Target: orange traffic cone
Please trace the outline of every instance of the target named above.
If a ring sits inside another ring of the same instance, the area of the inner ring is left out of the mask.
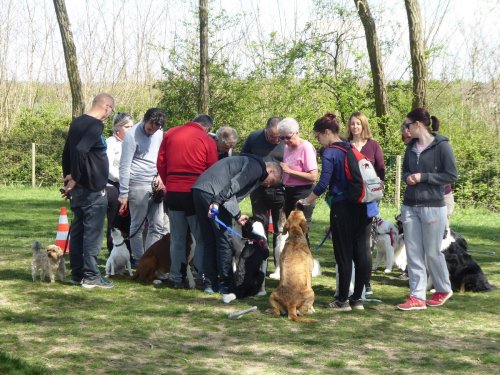
[[[269,215],[268,228],[268,232],[270,233],[274,233],[274,229],[273,222],[272,218],[271,211],[269,211]]]
[[[69,243],[70,245],[69,236],[69,229],[67,213],[66,208],[62,206],[61,210],[57,229],[56,238],[55,244],[61,248],[65,252],[69,252]]]

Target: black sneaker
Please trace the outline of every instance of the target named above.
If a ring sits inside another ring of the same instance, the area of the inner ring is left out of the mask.
[[[336,310],[339,311],[351,311],[352,309],[350,305],[349,301],[346,301],[342,302],[338,300],[335,300],[327,305],[327,308],[331,308]]]
[[[105,279],[101,276],[99,276],[93,279],[83,279],[81,284],[82,288],[90,289],[97,288],[102,288],[107,289],[114,288],[114,284],[110,281]]]
[[[352,310],[364,310],[364,308],[362,300],[360,299],[357,300],[349,299],[349,304]]]

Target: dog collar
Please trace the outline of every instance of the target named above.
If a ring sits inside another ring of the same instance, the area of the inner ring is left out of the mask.
[[[120,246],[124,244],[125,242],[125,240],[120,243],[118,244],[113,243],[114,246]]]

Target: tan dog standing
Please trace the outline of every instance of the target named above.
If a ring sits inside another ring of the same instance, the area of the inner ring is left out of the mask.
[[[288,233],[288,237],[280,257],[280,279],[278,287],[271,295],[269,299],[269,303],[271,307],[271,313],[275,316],[282,314],[288,314],[288,318],[295,321],[304,322],[317,322],[315,320],[297,316],[297,309],[303,314],[312,314],[314,311],[313,305],[315,296],[312,286],[313,257],[308,246],[306,237],[307,229],[307,224],[303,211],[295,210],[290,213],[283,230],[284,234]]]
[[[64,282],[66,270],[64,260],[64,254],[61,248],[55,245],[50,245],[45,249],[43,249],[39,241],[35,241],[32,246],[33,253],[32,262],[32,278],[35,282],[38,271],[40,274],[40,280],[44,281],[46,273],[47,275],[48,273],[51,283],[54,283],[56,274],[58,275],[60,280]]]

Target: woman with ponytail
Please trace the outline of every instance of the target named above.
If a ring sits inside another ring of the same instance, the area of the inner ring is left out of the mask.
[[[409,129],[412,140],[407,145],[403,163],[403,178],[407,185],[401,210],[401,218],[404,229],[404,238],[408,261],[408,268],[410,288],[410,296],[406,302],[396,306],[401,310],[419,310],[443,305],[452,295],[451,285],[449,279],[449,275],[444,255],[440,252],[441,244],[447,221],[447,211],[444,197],[445,185],[456,181],[458,173],[453,151],[447,138],[435,132],[439,129],[439,120],[422,108],[416,108],[407,114],[403,127]],[[436,292],[426,302],[427,276],[427,268],[432,278]]]
[[[334,114],[328,112],[314,123],[313,130],[318,141],[324,148],[322,155],[322,168],[319,181],[307,198],[298,201],[306,206],[310,205],[322,194],[327,190],[332,200],[330,212],[330,221],[335,259],[338,266],[339,280],[337,287],[338,296],[328,306],[339,311],[360,310],[364,309],[361,298],[364,286],[369,280],[371,270],[368,256],[369,252],[369,237],[371,225],[367,213],[367,205],[352,202],[347,198],[348,183],[344,167],[345,152],[338,148],[330,147],[335,144],[341,144],[344,149],[352,146],[339,136],[339,124]],[[349,297],[349,287],[353,270],[352,265],[354,261],[355,268],[355,282],[353,295]]]

